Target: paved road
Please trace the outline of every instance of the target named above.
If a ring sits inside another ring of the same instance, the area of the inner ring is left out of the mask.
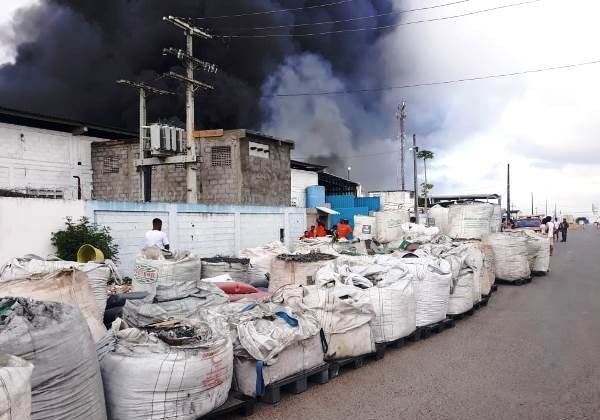
[[[557,244],[557,254],[552,261],[552,271],[548,277],[535,279],[531,284],[520,287],[501,286],[488,305],[469,319],[458,323],[456,327],[430,339],[412,344],[402,349],[388,351],[383,360],[371,362],[361,369],[346,372],[326,385],[314,386],[301,395],[285,395],[277,406],[259,404],[253,419],[478,419],[541,419],[600,419],[600,233],[589,228],[584,232],[570,232],[569,242]]]

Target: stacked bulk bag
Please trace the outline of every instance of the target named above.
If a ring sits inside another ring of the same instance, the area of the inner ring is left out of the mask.
[[[354,215],[354,222],[353,237],[357,239],[364,240],[370,240],[375,239],[377,235],[376,226],[376,217]]]
[[[324,352],[320,334],[320,326],[315,313],[298,304],[291,304],[285,300],[280,303],[266,302],[257,304],[233,303],[220,308],[219,312],[227,317],[234,343],[234,376],[233,387],[245,395],[254,396],[262,396],[266,386],[295,374],[315,368],[324,364]],[[302,290],[300,288],[297,302],[301,303]]]
[[[483,241],[492,247],[495,258],[496,279],[512,282],[529,278],[531,274],[529,265],[526,239],[520,232],[505,232],[491,234]]]
[[[450,286],[452,278],[450,263],[440,258],[429,256],[424,256],[419,258],[412,258],[404,259],[403,262],[407,266],[414,277],[416,309],[416,326],[418,327],[433,324],[445,319],[448,311]]]
[[[495,233],[499,232],[501,231],[502,219],[502,209],[500,205],[496,204],[497,205],[493,205],[492,220],[491,218],[490,232]]]
[[[402,225],[403,233],[404,231],[402,240],[406,240],[410,242],[427,243],[432,241],[440,232],[439,227],[426,227],[422,225],[413,223],[406,223]]]
[[[530,231],[524,231],[523,233],[526,239],[528,256],[531,272],[537,275],[545,275],[548,271],[550,267],[550,241],[552,240],[545,235],[541,235]]]
[[[160,302],[184,298],[195,292],[196,286],[196,281],[200,279],[201,269],[201,263],[199,258],[187,251],[176,252],[169,258],[165,257],[158,247],[146,247],[136,259],[132,281],[132,292],[148,292],[146,300],[151,301],[155,300]]]
[[[37,420],[106,420],[106,414],[102,381],[95,346],[86,323],[78,307],[66,304],[34,301],[22,298],[2,298],[0,302],[0,353],[12,354],[25,360],[34,365],[31,381],[31,418]]]
[[[131,328],[119,330],[119,320],[115,321],[112,332],[114,340],[109,349],[103,352],[100,363],[104,382],[108,415],[111,420],[184,419],[197,419],[226,402],[231,385],[233,370],[233,354],[231,341],[226,326],[215,316],[205,313],[203,317],[149,330]]]
[[[449,208],[448,217],[448,235],[455,239],[481,239],[490,232],[490,228],[494,207],[493,205],[486,203],[474,203],[456,204]]]
[[[401,239],[403,234],[402,225],[409,222],[409,214],[407,210],[397,210],[395,211],[389,211],[375,212],[374,215],[376,221],[375,234],[375,239],[381,243],[387,243]]]
[[[253,248],[248,248],[240,251],[240,257],[249,259],[252,269],[248,277],[250,284],[260,287],[259,282],[269,278],[269,274],[271,269],[271,265],[274,258],[278,255],[289,252],[288,251],[284,244],[279,241],[276,241],[264,246]]]
[[[434,226],[438,227],[439,231],[443,234],[447,234],[448,230],[448,217],[449,209],[440,205],[436,205],[429,209],[429,214],[431,218],[432,218],[434,222]]]
[[[203,281],[196,281],[196,287],[191,294],[180,299],[157,302],[150,302],[143,300],[127,300],[124,306],[122,316],[128,327],[141,327],[152,324],[173,320],[196,318],[207,309],[227,303],[229,299],[226,293],[213,284]]]
[[[484,242],[480,242],[479,245],[483,255],[483,264],[481,272],[481,294],[485,296],[489,295],[492,287],[495,282],[495,259],[493,251],[490,245]]]
[[[278,256],[272,261],[271,274],[269,285],[269,291],[275,291],[281,287],[287,285],[310,285],[315,284],[316,273],[322,267],[337,257],[333,255],[315,252],[305,254],[282,254]]]
[[[97,341],[103,337],[106,331],[92,291],[88,277],[84,272],[74,269],[66,269],[49,274],[32,276],[9,281],[0,282],[0,296],[23,297],[43,301],[64,303],[77,305],[86,320],[93,339]]]
[[[111,260],[106,260],[102,263],[92,262],[84,263],[80,263],[72,261],[66,261],[53,257],[43,258],[32,254],[22,257],[13,259],[0,268],[0,282],[29,278],[32,276],[41,276],[63,270],[68,269],[76,269],[82,271],[86,274],[94,296],[98,310],[99,318],[103,318],[106,305],[107,297],[108,282],[114,277],[120,282],[120,276],[116,267]]]
[[[0,419],[11,420],[27,420],[31,419],[31,377],[33,369],[33,365],[25,360],[15,356],[0,353]]]
[[[230,276],[235,281],[249,283],[251,278],[257,278],[257,271],[251,267],[249,258],[239,258],[233,257],[215,256],[217,257],[206,258],[202,259],[202,279],[215,277],[226,274]]]
[[[375,345],[370,324],[375,316],[375,311],[368,296],[356,287],[341,284],[334,281],[330,281],[323,284],[306,287],[303,300],[304,305],[315,312],[318,320],[324,332],[327,344],[326,359],[342,359],[371,353],[375,351]]]

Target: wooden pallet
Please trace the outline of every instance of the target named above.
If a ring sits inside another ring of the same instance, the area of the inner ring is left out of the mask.
[[[531,283],[532,280],[530,276],[529,278],[514,280],[516,281],[509,281],[501,279],[496,279],[496,283],[501,285],[516,286],[521,286],[526,284]]]
[[[494,293],[498,290],[498,286],[497,284],[493,284],[491,288],[491,290],[490,294]]]
[[[293,375],[270,384],[266,386],[264,395],[260,397],[261,401],[268,404],[277,404],[281,399],[281,394],[282,390],[295,394],[299,394],[304,392],[307,390],[309,381],[314,383],[323,384],[328,382],[330,377],[329,373],[330,367],[330,363],[325,363],[319,366]]]
[[[354,357],[330,361],[329,366],[329,378],[332,379],[340,375],[340,371],[344,368],[350,368],[355,369],[363,367],[367,362],[368,358],[372,356],[374,353]]]
[[[542,277],[547,275],[547,272],[543,271],[533,271],[532,274],[532,276],[537,277]]]
[[[231,391],[227,400],[223,405],[217,408],[210,413],[200,418],[203,420],[208,419],[217,419],[236,414],[244,417],[252,415],[254,412],[255,399],[241,394],[237,392]]]
[[[491,295],[491,293],[487,295],[482,295],[482,298],[480,302],[480,306],[483,307],[487,306],[489,302]]]
[[[434,335],[438,334],[447,329],[453,328],[455,325],[455,321],[450,318],[445,318],[445,319],[435,323],[429,325],[418,327],[415,333],[416,339],[421,340],[426,339]]]
[[[475,312],[475,307],[474,307],[469,310],[463,313],[459,314],[448,314],[447,317],[451,319],[456,321],[458,320],[462,320],[473,315]]]

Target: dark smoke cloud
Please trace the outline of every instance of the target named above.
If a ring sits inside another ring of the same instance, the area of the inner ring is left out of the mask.
[[[9,107],[132,128],[137,125],[138,103],[136,94],[113,83],[120,78],[153,81],[162,73],[173,69],[181,70],[176,59],[159,54],[163,47],[184,47],[182,32],[161,21],[163,15],[199,17],[316,5],[318,1],[280,0],[180,0],[176,1],[152,0],[45,0],[42,5],[20,13],[14,23],[20,39],[34,39],[19,45],[16,63],[0,67],[0,104]],[[283,38],[219,41],[196,41],[196,49],[202,57],[217,64],[222,69],[213,81],[199,71],[196,78],[211,81],[216,87],[215,93],[198,97],[196,122],[202,127],[259,127],[268,116],[263,114],[260,106],[261,88],[269,76],[290,56],[305,53],[318,54],[331,63],[336,78],[361,86],[377,85],[378,71],[367,71],[359,62],[385,31],[364,31],[349,34],[297,39]],[[392,11],[392,0],[356,0],[349,3],[331,7],[234,19],[203,21],[199,23],[216,32],[242,33],[227,28],[303,23],[370,15]],[[149,119],[168,118],[184,118],[184,97],[156,98],[149,103]],[[349,24],[316,26],[319,31],[390,23],[395,17],[383,17]],[[161,79],[155,83],[159,87],[182,90],[176,82]],[[372,99],[363,95],[355,100],[367,107]],[[307,29],[296,29],[298,34]]]

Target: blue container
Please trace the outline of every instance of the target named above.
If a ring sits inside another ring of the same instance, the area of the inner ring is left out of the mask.
[[[336,226],[341,219],[347,219],[350,225],[354,230],[354,215],[361,215],[368,216],[369,211],[367,207],[351,207],[349,208],[336,208],[335,211],[339,212],[339,215],[331,215],[330,218],[331,227]]]
[[[306,188],[306,207],[309,208],[322,207],[325,203],[325,187],[316,185],[314,186],[310,186]]]
[[[371,212],[375,212],[380,211],[381,206],[380,201],[380,197],[357,197],[354,201],[354,206],[357,207],[368,207],[369,211]]]
[[[325,202],[330,203],[332,208],[337,210],[339,208],[351,208],[355,207],[354,201],[355,197],[352,195],[331,195],[325,197]]]

